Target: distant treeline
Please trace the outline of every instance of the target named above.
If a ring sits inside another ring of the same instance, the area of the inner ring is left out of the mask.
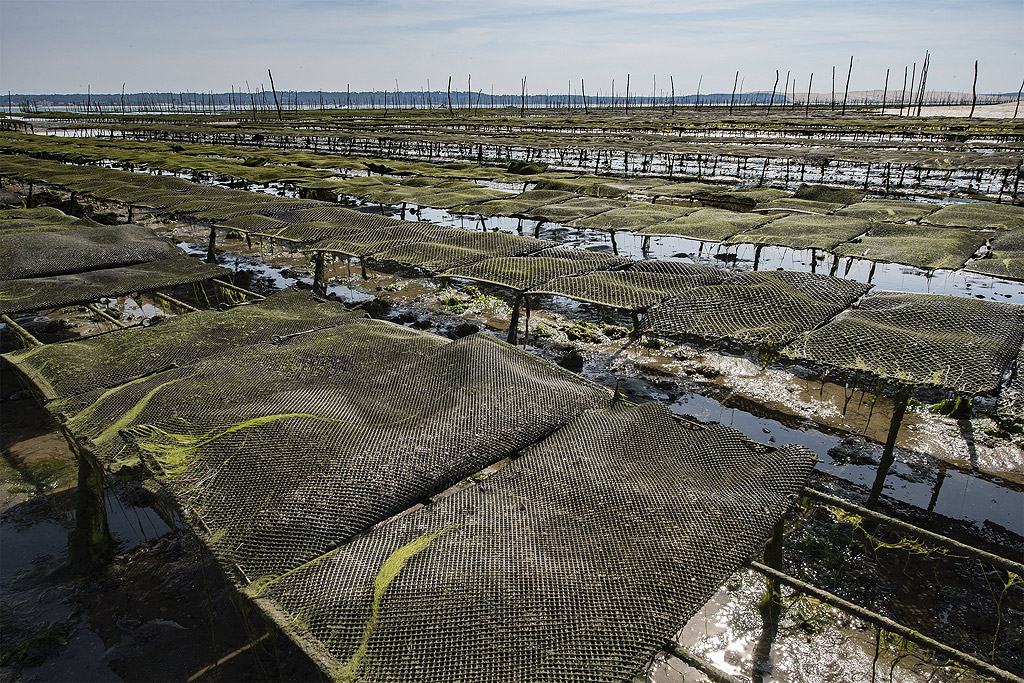
[[[580,92],[548,94],[493,94],[480,91],[361,91],[357,92],[283,91],[274,92],[261,89],[255,92],[156,92],[101,94],[9,94],[4,104],[10,113],[57,109],[85,113],[123,113],[162,111],[173,113],[205,113],[229,111],[320,109],[366,108],[437,109],[516,108],[524,106],[530,109],[547,108],[639,108],[683,106],[805,106],[807,94],[759,91],[748,93],[718,93],[679,95],[651,94],[617,92],[611,95],[600,91],[584,96]],[[971,104],[970,93],[936,91],[925,93],[924,105]],[[848,105],[877,105],[883,102],[881,90],[849,94]],[[978,105],[1016,100],[1017,93],[978,94]],[[842,92],[835,99],[828,93],[810,93],[810,105],[829,105],[843,101]],[[884,98],[887,105],[896,106],[901,99],[901,91],[890,89]]]

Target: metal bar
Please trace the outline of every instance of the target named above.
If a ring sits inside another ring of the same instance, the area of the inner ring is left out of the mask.
[[[967,554],[1000,569],[1024,576],[1024,564],[994,554],[927,530],[811,488],[806,486],[802,492],[809,497],[823,504],[839,508],[881,524],[886,524],[906,533],[924,538],[931,542],[943,545],[954,550]]]
[[[193,311],[198,311],[199,309],[159,291],[153,291],[152,293],[156,298],[172,305],[177,306],[184,310],[192,312]]]
[[[43,344],[31,334],[7,315],[5,314],[0,315],[0,321],[8,325],[21,339],[26,346],[27,347],[42,346]]]
[[[775,579],[781,583],[870,623],[882,629],[901,636],[952,660],[965,665],[997,680],[1009,683],[1024,683],[1024,679],[983,660],[949,646],[879,614],[756,561],[751,561],[749,566],[767,577]]]
[[[664,646],[663,650],[670,655],[682,661],[692,668],[696,669],[707,676],[714,683],[746,683],[739,679],[718,669],[707,660],[683,648],[678,643],[670,643]]]
[[[251,298],[261,300],[265,298],[265,297],[245,289],[213,277],[210,281],[221,287],[244,295]]]
[[[86,304],[85,307],[97,316],[104,321],[117,327],[123,329],[127,327],[127,325],[121,321],[111,316],[94,304]]]

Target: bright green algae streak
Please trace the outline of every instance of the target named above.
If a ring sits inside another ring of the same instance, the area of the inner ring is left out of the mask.
[[[379,608],[384,594],[393,581],[412,558],[427,549],[436,538],[464,525],[454,524],[422,536],[397,549],[384,561],[375,580],[371,616],[367,622],[358,648],[346,664],[332,673],[332,678],[339,683],[347,683],[355,680],[359,668],[369,649],[369,641],[379,621]]]

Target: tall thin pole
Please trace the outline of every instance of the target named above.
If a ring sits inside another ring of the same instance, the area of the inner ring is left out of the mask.
[[[978,73],[978,60],[976,60],[974,67],[974,79],[972,87],[972,104],[971,108],[968,119],[969,118],[973,117],[973,112],[974,114],[977,98],[977,94],[976,89]]]
[[[627,73],[627,80],[625,96],[625,111],[628,111],[629,103],[629,92],[630,74]]]
[[[453,110],[451,98],[451,83],[452,77],[450,74],[448,81],[447,95],[448,103],[448,107],[450,115],[454,115]]]
[[[739,78],[739,71],[737,71],[734,80],[734,85],[731,96],[730,101],[730,106],[729,110],[730,116],[733,112],[733,105],[735,100],[736,90]]]
[[[1017,116],[1019,108],[1022,92],[1024,92],[1024,80],[1022,83],[1018,93],[1014,114],[1013,118],[1015,119]]]
[[[272,87],[272,91],[274,98],[275,105],[278,112],[279,120],[283,119],[282,118],[281,108],[276,94],[276,90],[272,76],[271,71],[268,67],[268,74]]]
[[[901,116],[903,115],[903,110],[904,102],[907,86],[907,80],[909,71],[909,67],[905,67],[904,80],[903,87],[901,92],[900,105],[898,115]]]
[[[835,65],[832,68],[832,91],[831,100],[830,111],[834,111],[836,102],[835,93]]]
[[[699,109],[700,99],[699,101],[700,90],[702,82],[702,73],[699,78],[696,95],[695,104],[695,109]]]
[[[773,105],[779,79],[779,70],[776,70],[776,77],[768,107],[767,114],[770,114]]]
[[[845,115],[850,81],[850,78],[852,73],[853,59],[853,55],[851,55],[850,63],[847,77],[846,86],[844,93],[844,97],[841,115]]]
[[[889,74],[890,70],[887,69],[885,81],[885,85],[883,89],[881,113],[884,115],[885,111],[885,107]]]

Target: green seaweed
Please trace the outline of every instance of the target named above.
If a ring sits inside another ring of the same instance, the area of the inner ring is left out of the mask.
[[[346,664],[333,672],[332,679],[338,683],[355,680],[358,670],[366,656],[369,648],[369,641],[378,623],[380,606],[383,597],[389,586],[411,559],[428,548],[436,538],[465,525],[455,524],[424,535],[399,548],[389,555],[382,565],[374,582],[374,590],[371,614],[365,626],[358,648]]]

